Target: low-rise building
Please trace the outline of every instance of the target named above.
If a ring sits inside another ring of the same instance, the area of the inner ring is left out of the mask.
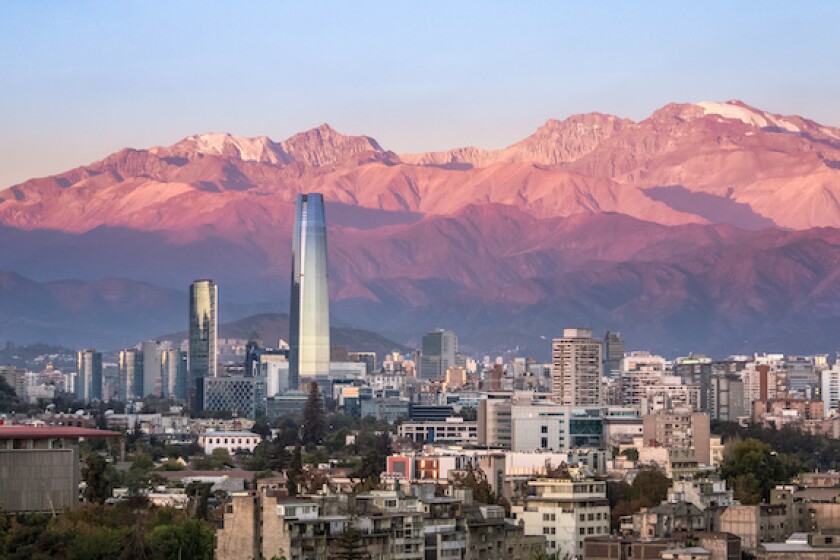
[[[262,440],[262,436],[251,432],[206,432],[198,437],[198,443],[204,450],[205,454],[210,455],[216,449],[220,448],[225,449],[232,455],[238,450],[246,450],[252,453]]]

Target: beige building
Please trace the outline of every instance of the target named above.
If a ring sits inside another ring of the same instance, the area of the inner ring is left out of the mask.
[[[550,554],[559,553],[560,558],[567,553],[573,557],[582,554],[584,541],[587,537],[610,535],[610,512],[606,494],[606,482],[593,479],[575,477],[566,479],[551,479],[543,478],[527,482],[529,496],[512,505],[511,514],[517,521],[524,522],[525,535],[543,535],[546,540],[546,551]]]
[[[592,338],[592,330],[587,328],[565,328],[561,339],[554,339],[552,345],[552,399],[557,403],[573,406],[599,406],[603,405],[602,390],[602,340]]]
[[[663,447],[669,449],[681,449],[694,448],[696,462],[701,465],[711,465],[710,422],[708,413],[694,411],[687,409],[682,410],[664,411],[643,416],[643,443],[645,447]]]
[[[760,543],[777,543],[784,542],[792,533],[788,523],[786,506],[781,504],[769,505],[764,504],[760,505],[743,505],[727,507],[720,515],[720,531],[731,533],[741,538],[742,549],[754,552]]]

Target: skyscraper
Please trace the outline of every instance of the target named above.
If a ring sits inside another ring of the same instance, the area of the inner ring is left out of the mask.
[[[443,379],[448,368],[456,365],[456,356],[458,352],[458,341],[455,333],[449,330],[439,329],[425,334],[422,339],[420,365],[418,379]]]
[[[75,390],[76,397],[81,400],[88,401],[102,398],[102,355],[94,350],[88,349],[78,351],[77,360],[77,371],[78,373]]]
[[[182,401],[187,399],[187,364],[187,358],[186,353],[176,348],[169,348],[163,350],[161,354],[161,381],[163,396],[167,398],[174,398]]]
[[[322,194],[310,193],[298,195],[293,236],[289,354],[290,361],[289,376],[290,387],[296,388],[303,382],[307,383],[318,374],[328,374],[330,358],[329,294],[328,287],[326,221]]]
[[[561,404],[575,406],[600,406],[602,402],[601,394],[602,348],[602,340],[592,338],[592,330],[584,328],[565,328],[563,334],[563,338],[553,340],[552,349],[552,399]]]
[[[197,280],[190,285],[189,321],[188,380],[189,403],[192,411],[200,411],[203,405],[202,398],[204,377],[217,377],[217,335],[218,329],[217,308],[218,302],[218,286],[214,284],[212,280]]]
[[[125,401],[139,399],[143,397],[143,376],[144,368],[142,351],[135,348],[129,348],[119,352],[119,358],[118,372],[119,378],[119,389],[118,393],[119,399]]]
[[[608,376],[617,376],[621,366],[621,362],[624,356],[625,348],[624,342],[621,338],[620,333],[607,331],[604,338],[604,374]]]
[[[141,348],[143,355],[143,389],[141,395],[144,397],[150,395],[160,396],[162,391],[161,380],[162,371],[161,358],[162,348],[160,343],[156,341],[147,341],[142,343]]]

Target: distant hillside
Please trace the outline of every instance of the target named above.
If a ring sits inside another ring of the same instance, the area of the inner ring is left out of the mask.
[[[275,346],[280,339],[288,341],[289,337],[289,319],[288,314],[275,313],[265,313],[250,316],[239,320],[222,324],[219,328],[219,338],[229,338],[248,339],[253,333],[257,333],[267,346]],[[345,346],[350,351],[373,351],[380,357],[389,352],[396,350],[404,353],[408,350],[405,346],[374,332],[346,327],[332,327],[331,332],[331,346]],[[158,340],[183,340],[188,336],[185,330],[158,338]]]

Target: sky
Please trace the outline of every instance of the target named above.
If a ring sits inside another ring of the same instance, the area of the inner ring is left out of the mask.
[[[326,122],[342,133],[370,135],[396,153],[448,149],[460,146],[503,147],[526,137],[547,119],[598,111],[641,120],[665,103],[737,99],[771,112],[802,115],[827,125],[840,126],[840,2],[723,1],[695,2],[665,1],[494,2],[490,1],[340,2],[270,2],[156,1],[140,2],[9,0],[0,3],[0,188],[90,163],[122,148],[167,145],[197,132],[222,131],[248,136],[266,135],[278,141]]]

